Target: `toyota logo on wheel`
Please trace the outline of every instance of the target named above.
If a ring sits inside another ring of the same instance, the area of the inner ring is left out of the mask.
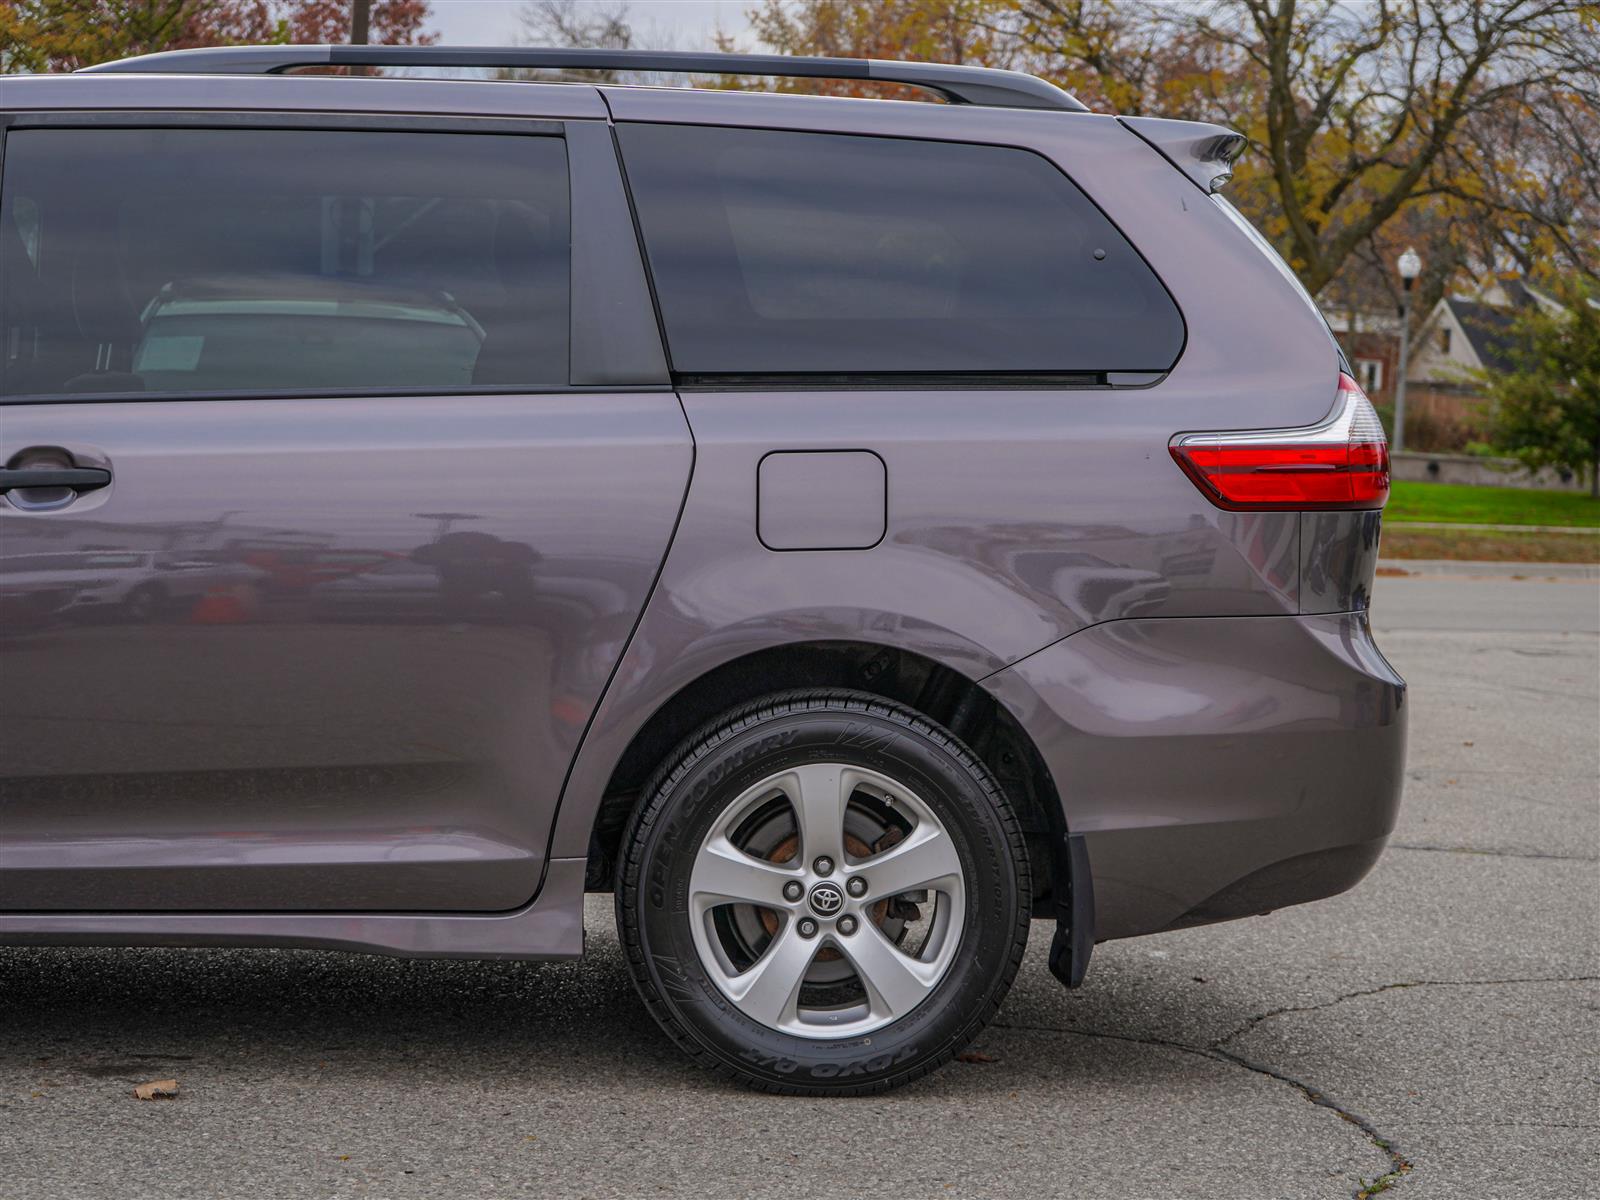
[[[844,894],[838,886],[832,883],[824,882],[816,885],[811,891],[809,899],[810,905],[819,916],[828,917],[834,916],[842,909],[844,902]]]

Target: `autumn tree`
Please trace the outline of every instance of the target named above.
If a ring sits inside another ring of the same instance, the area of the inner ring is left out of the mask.
[[[1505,349],[1514,367],[1510,372],[1478,371],[1479,382],[1493,401],[1495,443],[1532,467],[1552,466],[1590,475],[1591,494],[1600,499],[1600,288],[1590,281],[1567,279],[1548,285],[1562,307],[1534,304],[1523,311],[1512,328],[1517,337]]]
[[[1528,177],[1513,145],[1492,156],[1487,131],[1543,106],[1595,105],[1595,95],[1583,96],[1586,79],[1592,86],[1600,28],[1583,4],[1566,0],[1410,0],[1382,0],[1359,8],[1334,0],[1240,0],[1166,18],[1231,51],[1260,98],[1259,108],[1239,115],[1259,154],[1259,170],[1275,204],[1279,240],[1313,293],[1332,281],[1353,251],[1406,206],[1433,197],[1456,201],[1464,211],[1480,205],[1536,227],[1576,261],[1588,256],[1570,235],[1571,212],[1559,203],[1547,209],[1548,189],[1538,177]],[[1523,176],[1524,188],[1497,186],[1497,176]]]
[[[764,44],[784,52],[937,59],[1026,69],[1058,82],[1095,108],[1226,122],[1251,138],[1229,193],[1267,232],[1313,292],[1320,292],[1347,270],[1390,263],[1400,247],[1384,237],[1408,211],[1442,234],[1427,290],[1436,294],[1470,255],[1481,271],[1506,259],[1524,268],[1553,257],[1581,271],[1593,272],[1600,203],[1600,109],[1594,64],[1600,60],[1600,10],[1575,0],[1380,0],[1357,6],[1341,0],[1219,0],[1183,5],[1130,0],[765,0],[750,13],[753,31]]]
[[[298,42],[303,43],[343,42],[350,34],[349,0],[0,0],[0,72],[66,71],[127,56],[206,45]],[[371,40],[399,44],[413,44],[432,40],[423,31],[429,12],[428,0],[374,0],[371,21]]]
[[[1009,44],[993,36],[991,23],[998,11],[994,0],[880,0],[876,3],[861,3],[850,0],[814,0],[804,5],[770,0],[747,14],[754,36],[771,48],[784,53],[1001,65]]]
[[[275,7],[279,9],[291,43],[306,44],[342,43],[349,40],[351,32],[351,6],[348,0],[279,0]],[[430,44],[435,36],[423,32],[430,10],[429,0],[371,0],[369,40],[377,44]]]

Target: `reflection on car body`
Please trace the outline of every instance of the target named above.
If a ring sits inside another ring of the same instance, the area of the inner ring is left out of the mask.
[[[203,596],[216,587],[254,587],[263,573],[245,564],[172,552],[84,550],[0,557],[0,575],[4,575],[6,596],[32,609],[37,614],[85,619],[95,614],[124,615],[132,619],[146,619]]]

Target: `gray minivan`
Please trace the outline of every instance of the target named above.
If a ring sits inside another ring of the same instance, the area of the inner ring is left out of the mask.
[[[1069,988],[1082,982],[1094,943],[1256,914],[1349,889],[1371,868],[1396,820],[1405,751],[1405,686],[1374,645],[1367,616],[1389,467],[1382,429],[1314,304],[1262,239],[1219,194],[1244,139],[1215,125],[1096,114],[1044,81],[1007,71],[860,60],[571,51],[272,46],[174,52],[0,86],[0,943],[322,947],[415,956],[553,959],[582,953],[585,892],[614,892],[620,940],[646,1007],[703,1064],[767,1090],[848,1093],[903,1084],[953,1057],[998,1010],[1034,919],[1054,921],[1049,967]],[[942,102],[361,73],[464,67],[642,69],[826,77],[927,90]],[[75,600],[115,555],[208,564],[204,586],[144,604]],[[86,563],[42,583],[7,562]]]

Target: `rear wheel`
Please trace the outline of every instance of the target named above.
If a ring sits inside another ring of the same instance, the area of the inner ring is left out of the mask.
[[[863,694],[829,690],[780,696],[734,713],[686,743],[653,782],[627,830],[617,893],[619,926],[632,973],[651,1012],[680,1046],[708,1065],[768,1091],[841,1093],[882,1090],[918,1077],[950,1058],[980,1030],[998,1007],[1018,967],[1027,934],[1027,862],[1016,817],[985,767],[957,740],[910,709]]]

